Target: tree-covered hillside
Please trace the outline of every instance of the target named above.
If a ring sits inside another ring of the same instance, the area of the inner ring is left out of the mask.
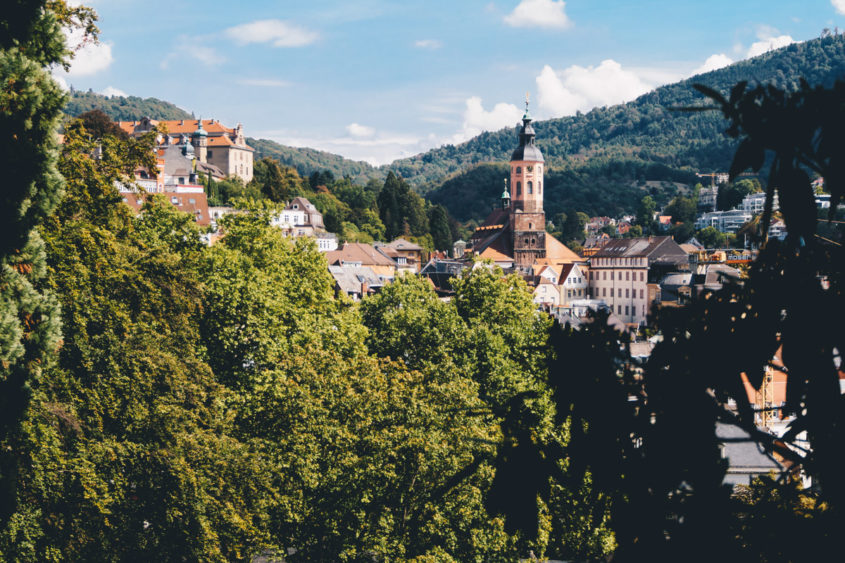
[[[165,120],[174,119],[189,119],[193,117],[191,113],[184,110],[171,103],[154,98],[142,98],[135,96],[106,96],[89,91],[85,92],[72,89],[64,110],[67,115],[74,117],[95,109],[99,109],[115,120],[126,121],[139,119],[146,116],[155,119]]]
[[[672,112],[672,108],[702,103],[703,97],[691,87],[697,82],[725,92],[741,80],[771,84],[794,91],[803,77],[811,84],[832,85],[835,79],[845,74],[845,36],[835,35],[790,46],[652,91],[629,103],[595,109],[587,113],[535,123],[537,141],[550,167],[577,166],[588,158],[599,156],[632,158],[641,161],[662,163],[675,168],[688,167],[705,171],[727,169],[734,147],[723,134],[724,122],[716,112],[692,113]],[[518,133],[514,127],[498,131],[484,133],[461,145],[449,145],[406,159],[395,161],[389,167],[423,192],[436,188],[451,175],[464,172],[477,163],[506,161],[515,145]]]
[[[315,172],[329,171],[337,178],[348,176],[355,181],[364,183],[371,178],[385,179],[387,170],[377,169],[365,162],[347,159],[341,156],[311,148],[292,147],[283,145],[271,140],[263,139],[248,138],[247,143],[256,150],[255,159],[270,158],[278,161],[283,165],[295,168],[300,175],[309,176]]]

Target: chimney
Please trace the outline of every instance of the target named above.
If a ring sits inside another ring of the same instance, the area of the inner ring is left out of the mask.
[[[362,297],[366,296],[368,294],[369,286],[368,288],[368,284],[365,280],[361,284],[361,293]]]

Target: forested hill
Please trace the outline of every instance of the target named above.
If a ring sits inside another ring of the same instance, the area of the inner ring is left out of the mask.
[[[830,85],[845,74],[845,36],[835,35],[793,45],[652,91],[629,103],[595,109],[585,114],[535,123],[537,141],[553,174],[573,177],[562,180],[556,193],[551,182],[547,181],[547,211],[565,210],[573,204],[570,196],[576,196],[596,213],[610,213],[631,209],[629,205],[643,194],[621,188],[626,184],[677,180],[685,172],[727,170],[735,146],[723,133],[726,123],[717,112],[691,113],[676,112],[671,109],[700,103],[705,99],[691,86],[701,83],[725,92],[740,80],[767,83],[790,89],[796,89],[802,77],[812,84]],[[437,190],[428,197],[446,206],[458,219],[480,218],[464,204],[471,200],[479,208],[488,210],[502,190],[502,179],[490,184],[476,181],[489,175],[489,169],[473,170],[476,164],[488,162],[506,162],[517,140],[517,130],[509,128],[496,132],[484,133],[459,146],[445,146],[411,158],[394,162],[391,167],[423,192]],[[594,201],[596,196],[608,196],[610,206]],[[606,185],[608,190],[597,190]]]
[[[247,143],[256,150],[255,157],[258,159],[267,157],[278,161],[283,165],[295,168],[300,175],[304,177],[310,176],[314,172],[330,171],[337,178],[348,176],[358,183],[366,183],[368,179],[373,178],[384,179],[387,173],[385,169],[378,169],[365,162],[351,160],[338,155],[315,149],[286,146],[271,140],[263,139],[247,138]]]
[[[70,94],[70,98],[64,109],[65,114],[74,117],[94,109],[100,109],[113,119],[122,121],[137,120],[145,116],[154,119],[164,120],[179,119],[192,119],[192,114],[171,103],[154,98],[143,98],[135,96],[107,96],[89,91],[85,92],[72,90]]]

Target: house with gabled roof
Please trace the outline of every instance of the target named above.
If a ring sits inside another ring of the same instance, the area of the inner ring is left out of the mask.
[[[334,265],[365,266],[371,268],[379,277],[383,282],[388,282],[394,279],[396,272],[396,265],[394,261],[380,252],[373,246],[365,243],[349,242],[345,242],[339,249],[327,252],[326,257],[329,265]]]

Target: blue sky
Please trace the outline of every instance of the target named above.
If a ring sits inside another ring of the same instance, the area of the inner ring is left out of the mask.
[[[78,89],[161,98],[206,118],[217,118],[227,124],[243,123],[248,136],[267,138],[295,146],[309,146],[378,164],[517,123],[525,93],[530,91],[532,112],[537,118],[557,117],[629,100],[661,84],[667,83],[796,41],[818,37],[823,28],[845,27],[845,0],[766,1],[562,0],[309,0],[187,1],[141,0],[89,0],[100,16],[101,44],[82,48],[70,73],[57,71],[55,76]]]

